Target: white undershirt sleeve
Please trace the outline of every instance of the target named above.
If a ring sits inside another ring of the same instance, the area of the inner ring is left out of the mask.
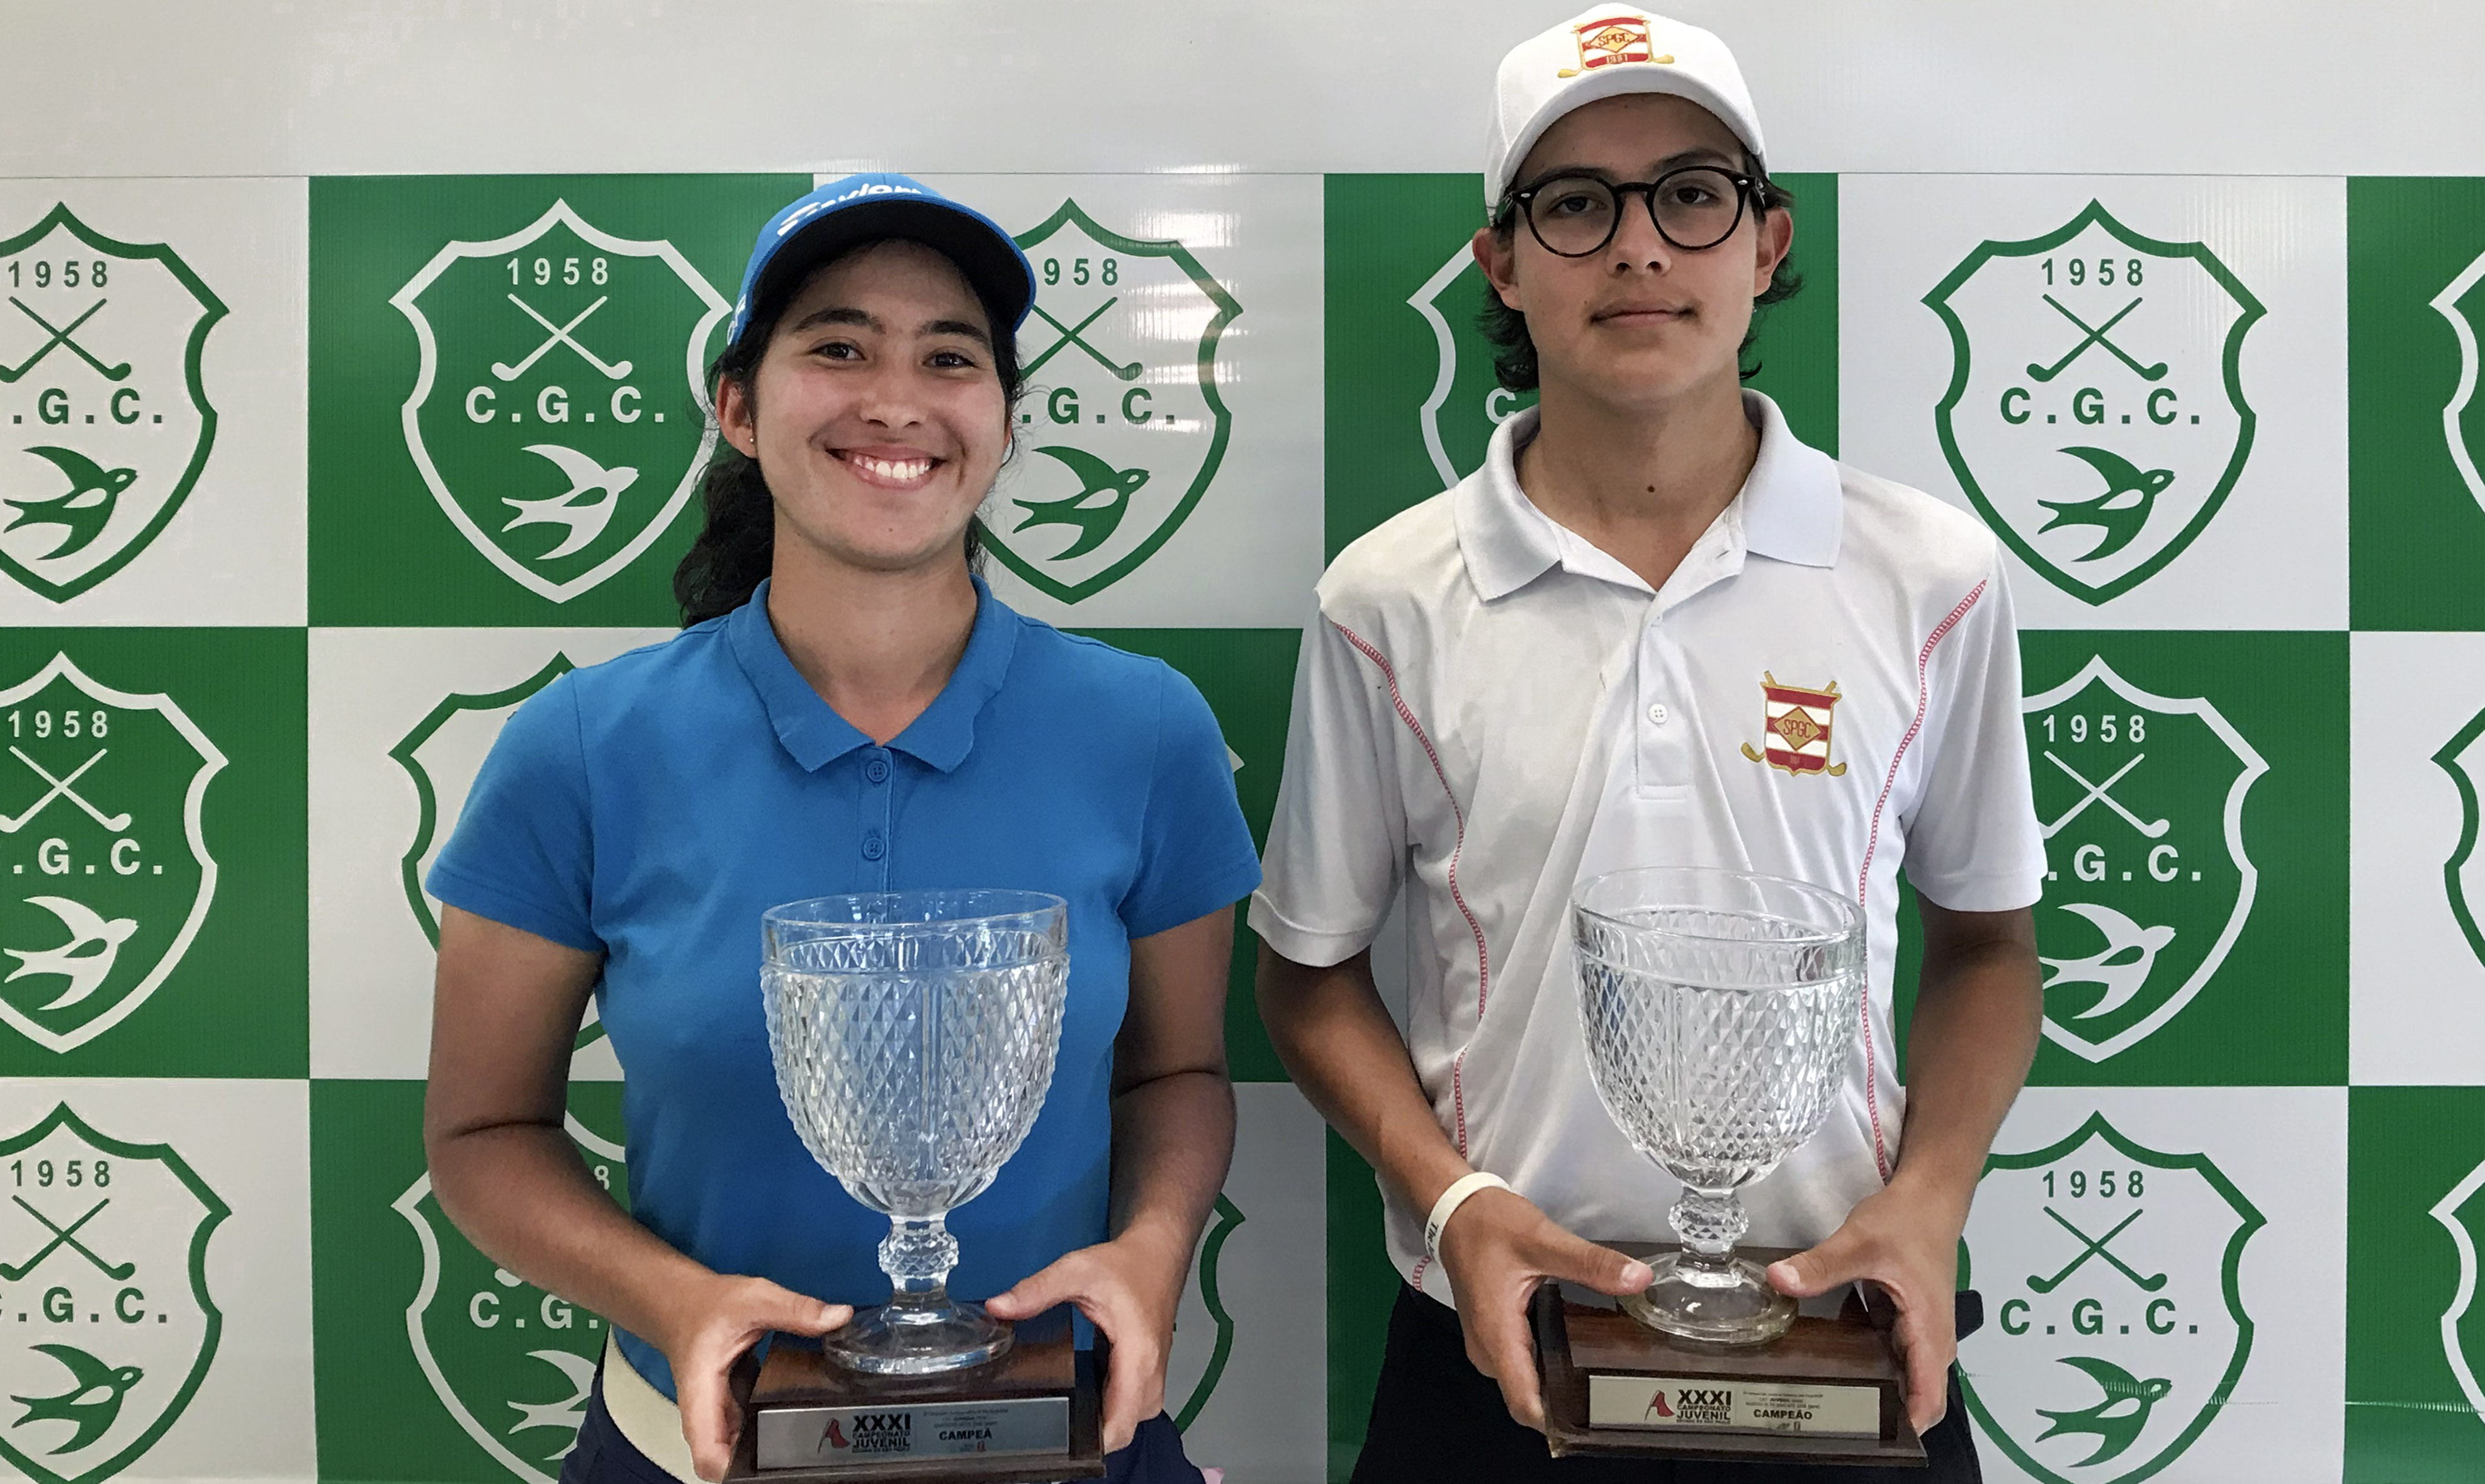
[[[1937,904],[1958,911],[2000,911],[2032,905],[2039,897],[2045,865],[2042,838],[2034,815],[2023,720],[2021,674],[2012,605],[1998,553],[1981,599],[1935,647],[1926,674],[1928,691],[1924,779],[1911,814],[1903,818],[1905,876],[1919,892]]]
[[[1396,897],[1406,853],[1406,824],[1386,719],[1392,715],[1386,679],[1317,610],[1306,627],[1297,666],[1282,782],[1266,849],[1262,886],[1252,897],[1248,924],[1279,956],[1318,968],[1340,962],[1370,946]]]

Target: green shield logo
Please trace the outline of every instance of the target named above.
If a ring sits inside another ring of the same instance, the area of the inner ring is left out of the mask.
[[[2445,893],[2452,914],[2471,951],[2485,963],[2485,932],[2480,931],[2475,905],[2485,899],[2485,863],[2475,858],[2479,832],[2479,775],[2485,768],[2485,748],[2477,744],[2485,735],[2485,711],[2480,711],[2433,755],[2433,762],[2449,775],[2460,796],[2462,807],[2461,834],[2444,868]]]
[[[2175,699],[2152,694],[2122,679],[2100,656],[2069,681],[2023,701],[2036,807],[2047,849],[2048,886],[2036,909],[2049,1039],[2090,1062],[2102,1062],[2151,1035],[2183,1009],[2214,976],[2242,931],[2253,903],[2258,872],[2244,849],[2243,813],[2246,796],[2268,765],[2206,698]]]
[[[0,1167],[13,1171],[11,1209],[0,1221],[0,1283],[6,1283],[14,1319],[0,1337],[0,1395],[14,1405],[0,1415],[0,1456],[26,1476],[51,1484],[82,1484],[110,1477],[143,1455],[179,1417],[209,1367],[220,1336],[221,1315],[207,1292],[206,1251],[211,1232],[230,1210],[170,1147],[130,1144],[96,1132],[64,1102],[32,1128],[0,1142]]]
[[[701,372],[708,339],[730,307],[669,242],[626,240],[596,229],[560,201],[532,224],[490,242],[450,241],[390,301],[413,326],[421,354],[416,384],[401,412],[408,451],[444,513],[486,559],[520,585],[556,604],[591,589],[642,553],[688,500],[714,443]]]
[[[2478,1164],[2428,1212],[2448,1233],[2459,1260],[2454,1291],[2439,1322],[2445,1359],[2464,1394],[2480,1417],[2485,1418],[2485,1391],[2468,1356],[2471,1344],[2485,1353],[2485,1314],[2471,1314],[2476,1291],[2478,1262],[2475,1233],[2485,1228],[2485,1202],[2476,1199],[2485,1186],[2485,1163]]]
[[[392,1205],[413,1228],[423,1258],[420,1281],[406,1309],[407,1336],[415,1357],[440,1402],[474,1441],[525,1484],[554,1484],[575,1442],[607,1336],[601,1317],[587,1312],[500,1268],[466,1240],[441,1209],[426,1175],[417,1179]],[[566,1127],[588,1170],[617,1201],[628,1204],[623,1147],[587,1128],[573,1112]]]
[[[471,786],[503,725],[522,703],[575,666],[564,654],[556,654],[538,672],[512,687],[486,694],[452,693],[442,700],[390,750],[390,757],[406,771],[416,790],[420,808],[416,832],[401,859],[401,880],[408,906],[428,941],[438,947],[436,905],[422,886],[424,877],[455,826]]]
[[[1110,231],[1067,199],[1050,218],[1016,239],[1038,270],[1038,294],[1020,344],[1028,393],[1020,417],[1018,464],[984,510],[989,548],[997,559],[1042,593],[1075,604],[1112,585],[1146,562],[1176,531],[1210,489],[1230,440],[1231,418],[1216,385],[1217,339],[1242,308],[1180,240],[1142,240]]]
[[[178,966],[210,909],[218,873],[201,827],[205,792],[228,759],[169,696],[126,694],[91,679],[64,653],[27,679],[0,692],[0,730],[9,734],[0,806],[0,861],[7,872],[0,909],[0,1019],[38,1044],[64,1053],[100,1035],[135,1012]]]
[[[1174,1342],[1177,1353],[1195,1347],[1207,1347],[1196,1379],[1186,1399],[1171,1409],[1177,1428],[1188,1429],[1213,1396],[1230,1360],[1236,1327],[1219,1291],[1220,1261],[1226,1242],[1246,1217],[1225,1194],[1219,1194],[1199,1249],[1189,1282],[1212,1324],[1206,1335],[1177,1330]]]
[[[1991,1157],[1961,1246],[1960,1282],[1978,1287],[1993,1308],[1994,1322],[1961,1344],[1964,1400],[1976,1422],[2022,1470],[2051,1484],[2128,1484],[2153,1475],[2183,1453],[2220,1413],[2250,1359],[2254,1325],[2242,1304],[2237,1279],[2244,1246],[2264,1219],[2206,1155],[2159,1153],[2128,1139],[2096,1113],[2067,1139],[2031,1153]]]
[[[2485,295],[2477,292],[2478,284],[2485,282],[2485,254],[2480,254],[2429,303],[2448,322],[2460,352],[2460,368],[2453,391],[2443,412],[2444,432],[2450,456],[2472,497],[2485,507],[2485,475],[2480,475],[2475,454],[2478,434],[2485,434],[2485,413],[2471,414],[2478,379],[2479,353],[2475,327],[2477,311],[2485,309]]]
[[[2144,582],[2182,553],[2216,515],[2249,458],[2256,421],[2238,376],[2244,337],[2264,308],[2203,243],[2160,241],[2127,229],[2093,201],[2064,226],[2038,238],[1980,243],[1925,300],[1949,329],[1954,355],[1952,377],[1933,415],[1941,446],[1963,492],[2010,549],[2052,583],[2090,604],[2102,604]]]
[[[452,693],[444,698],[390,750],[390,757],[405,770],[416,791],[419,808],[416,831],[401,858],[400,879],[408,909],[429,942],[438,947],[437,905],[423,887],[423,878],[457,823],[470,789],[503,725],[520,705],[575,666],[565,654],[557,653],[537,672],[513,687],[484,694]],[[597,1006],[590,1001],[574,1048],[582,1050],[605,1037]]]
[[[1447,489],[1483,465],[1492,431],[1512,415],[1537,401],[1537,392],[1514,393],[1501,387],[1493,370],[1491,347],[1474,322],[1488,287],[1469,249],[1462,243],[1406,301],[1432,330],[1436,351],[1435,378],[1418,411],[1419,433],[1434,471]]]
[[[200,374],[206,336],[227,309],[168,245],[121,243],[86,226],[63,203],[29,229],[0,243],[7,307],[0,319],[0,570],[49,601],[64,602],[109,579],[146,548],[176,515],[206,463],[217,424]]]

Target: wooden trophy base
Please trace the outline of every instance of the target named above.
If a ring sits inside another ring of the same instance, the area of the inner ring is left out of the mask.
[[[745,1420],[726,1480],[790,1484],[811,1481],[873,1484],[937,1480],[972,1484],[1029,1484],[1104,1475],[1100,1393],[1107,1348],[1101,1333],[1091,1355],[1075,1353],[1067,1306],[1016,1325],[1015,1344],[1000,1360],[971,1369],[929,1377],[876,1376],[846,1370],[814,1349],[778,1338],[762,1364],[746,1362],[734,1371],[733,1390]]]
[[[1617,1309],[1570,1303],[1549,1283],[1536,1292],[1529,1310],[1543,1394],[1548,1448],[1553,1455],[1923,1466],[1926,1456],[1904,1407],[1901,1368],[1891,1344],[1887,1305],[1870,1313],[1853,1291],[1836,1320],[1798,1316],[1786,1336],[1762,1345],[1729,1347],[1682,1339],[1655,1332]],[[1614,1243],[1615,1249],[1644,1259],[1674,1250],[1672,1245]],[[1739,1254],[1764,1265],[1790,1254],[1784,1250],[1745,1248]]]

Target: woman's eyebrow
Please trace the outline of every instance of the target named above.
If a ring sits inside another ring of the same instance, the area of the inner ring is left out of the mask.
[[[855,325],[881,333],[885,328],[877,318],[864,310],[849,307],[828,307],[813,311],[793,325],[789,333],[799,334],[818,325],[836,324]]]
[[[991,337],[984,329],[970,322],[952,319],[935,319],[924,323],[918,332],[921,336],[953,335],[969,338],[990,350],[992,343]]]

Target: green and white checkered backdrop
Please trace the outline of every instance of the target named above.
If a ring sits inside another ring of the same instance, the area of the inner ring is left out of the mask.
[[[429,1197],[419,1135],[435,907],[418,886],[503,718],[556,673],[664,637],[709,432],[697,389],[755,225],[813,174],[370,174],[501,157],[478,123],[426,155],[417,74],[479,108],[489,85],[448,65],[501,45],[558,59],[567,37],[643,89],[666,68],[662,6],[607,13],[512,5],[402,30],[305,27],[266,67],[305,109],[394,77],[297,171],[233,168],[140,85],[180,71],[178,35],[123,59],[131,83],[90,149],[73,80],[51,82],[36,144],[0,147],[0,1461],[33,1479],[551,1480],[574,1435],[603,1323],[476,1254]],[[1787,147],[1805,288],[1765,321],[1758,379],[1807,441],[1979,512],[2013,553],[2031,758],[2052,869],[2038,916],[2049,1016],[2031,1084],[2001,1135],[1959,1259],[1993,1318],[1961,1357],[1990,1475],[2067,1484],[2485,1478],[2485,1305],[2473,1302],[2485,1206],[2485,407],[2475,395],[2485,302],[2485,177],[2167,169],[2166,159],[2270,159],[2287,141],[2149,151],[2114,117],[2098,148],[1925,135],[1843,150],[1805,101],[1810,156],[1888,167],[1815,174]],[[1207,46],[1335,48],[1300,107],[1343,106],[1337,78],[1377,77],[1461,143],[1401,153],[1459,164],[1489,62],[1521,23],[1471,5],[1455,48],[1411,9],[1324,40],[1319,12],[1282,7],[1217,43],[1162,15],[1116,42],[1089,101],[1029,73],[966,105],[988,131],[1068,111],[1089,174],[940,175],[961,147],[882,149],[1017,230],[1042,277],[1018,450],[990,507],[995,589],[1024,611],[1167,660],[1198,682],[1224,725],[1246,815],[1265,830],[1281,769],[1297,630],[1322,563],[1363,530],[1468,472],[1510,412],[1475,329],[1474,175],[1321,173],[1317,129],[1200,104],[1205,123],[1111,117],[1114,78],[1167,67],[1215,94]],[[1241,1481],[1340,1479],[1354,1454],[1392,1292],[1371,1175],[1289,1086],[1251,1008],[1242,932],[1227,1020],[1242,1118],[1235,1167],[1184,1304],[1167,1396],[1199,1458]],[[2317,43],[2299,6],[2286,42],[2191,29],[2156,47],[2076,46],[2083,67],[2142,68],[2113,108],[2199,80],[2229,40],[2261,63]],[[614,1059],[590,1022],[576,1050],[571,1134],[617,1197],[627,1183]],[[1128,518],[1093,552],[1025,516],[1098,459],[1139,479]],[[1948,38],[1929,14],[1887,19],[1874,63],[1989,70],[1997,41]],[[76,26],[21,10],[14,77],[69,56]],[[1043,59],[1072,42],[1000,31],[924,42]],[[2025,20],[2024,81],[2050,128],[2042,25]],[[628,107],[578,103],[595,128],[628,130]],[[533,138],[505,157],[558,165],[564,146]],[[1752,63],[1764,106],[1791,87]]]

